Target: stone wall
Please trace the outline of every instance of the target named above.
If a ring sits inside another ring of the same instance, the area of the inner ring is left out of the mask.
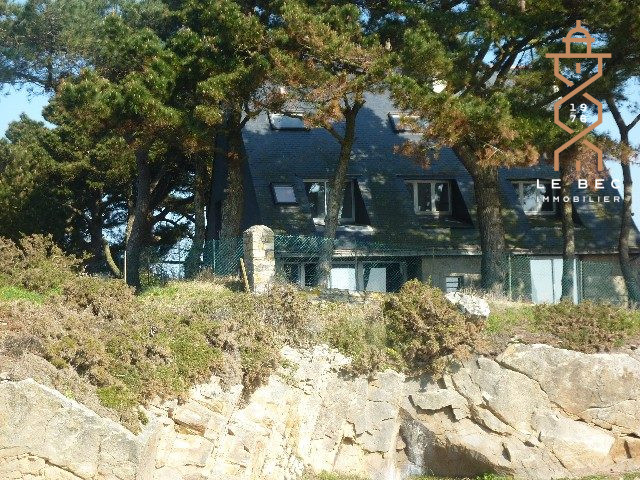
[[[81,479],[146,480],[299,479],[304,470],[339,472],[379,480],[399,480],[415,474],[470,476],[489,471],[531,479],[564,478],[596,473],[640,470],[640,361],[631,354],[583,354],[542,345],[511,344],[498,358],[474,357],[437,381],[428,377],[411,379],[389,369],[370,378],[346,376],[340,371],[350,360],[323,345],[308,350],[282,349],[285,365],[245,401],[241,400],[242,386],[223,389],[218,378],[192,389],[185,401],[153,402],[147,412],[151,421],[144,433],[137,437],[56,392],[29,381],[0,383],[0,478],[73,480]]]

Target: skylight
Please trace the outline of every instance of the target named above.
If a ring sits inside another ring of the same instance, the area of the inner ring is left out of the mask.
[[[297,204],[297,200],[296,198],[294,189],[292,184],[271,184],[272,192],[275,204]]]
[[[300,112],[288,112],[286,113],[270,113],[268,114],[271,129],[276,130],[308,130],[303,121],[303,114]]]
[[[425,121],[420,119],[417,115],[406,115],[403,113],[393,112],[389,112],[389,120],[394,132],[398,133],[411,132],[416,132],[422,127],[426,126]]]

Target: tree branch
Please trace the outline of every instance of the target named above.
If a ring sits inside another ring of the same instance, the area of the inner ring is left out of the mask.
[[[635,126],[640,120],[640,112],[628,125],[627,127],[629,131],[633,129]]]
[[[628,134],[629,128],[625,123],[621,113],[616,104],[613,94],[609,94],[607,98],[607,104],[611,112],[615,122],[619,130],[621,136],[621,140],[624,142],[626,137],[628,139]]]

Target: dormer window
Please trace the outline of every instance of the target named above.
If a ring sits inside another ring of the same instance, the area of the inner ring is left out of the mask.
[[[297,204],[297,200],[296,198],[294,189],[292,184],[275,183],[271,184],[272,194],[274,201],[275,205],[290,205]]]
[[[414,180],[406,182],[407,188],[413,200],[414,208],[414,212],[419,215],[433,215],[435,216],[451,214],[451,186],[449,181],[437,180]]]
[[[406,115],[406,114],[390,112],[388,115],[392,127],[395,133],[416,132],[425,125],[423,121],[416,115]]]
[[[270,125],[272,130],[298,130],[305,131],[310,129],[305,126],[303,119],[304,117],[302,112],[287,112],[285,113],[269,113],[268,116]]]
[[[557,210],[557,204],[553,200],[553,191],[551,187],[551,180],[541,180],[525,180],[512,182],[513,187],[516,191],[519,203],[526,215],[554,215]]]
[[[304,183],[308,199],[312,209],[314,221],[317,223],[323,223],[326,215],[328,198],[329,186],[328,180],[305,180]],[[355,220],[355,204],[354,181],[350,180],[345,184],[345,188],[342,207],[340,213],[340,221],[343,223],[353,223]]]

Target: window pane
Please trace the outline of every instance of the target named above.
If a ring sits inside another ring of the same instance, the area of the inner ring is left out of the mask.
[[[306,130],[301,114],[292,113],[288,114],[276,113],[269,113],[269,119],[272,129],[279,130]]]
[[[521,204],[525,212],[532,213],[537,213],[541,211],[542,207],[542,202],[544,194],[543,190],[538,189],[536,183],[527,182],[522,184],[522,196],[520,199]]]
[[[292,185],[273,185],[273,190],[275,198],[275,203],[297,203],[294,190]]]
[[[305,286],[309,287],[316,286],[318,282],[318,268],[317,264],[305,264],[304,266],[305,282]]]
[[[305,188],[312,210],[314,218],[324,218],[326,214],[325,209],[326,202],[325,198],[326,190],[326,182],[305,182]]]
[[[418,198],[417,211],[420,212],[431,212],[431,183],[417,183]]]
[[[448,276],[445,280],[445,289],[447,293],[451,292],[455,292],[459,290],[462,286],[462,277],[458,276]]]
[[[353,219],[353,181],[348,181],[345,187],[342,209],[341,210],[341,218],[346,219]]]
[[[299,284],[300,278],[300,266],[297,264],[286,263],[288,264],[284,264],[284,276],[287,281],[291,283]]]
[[[426,122],[425,122],[414,115],[406,115],[399,113],[388,113],[394,132],[398,133],[409,132],[418,132],[422,128],[426,127]]]
[[[541,194],[542,200],[541,211],[548,212],[554,212],[554,206],[552,198],[554,193],[551,187],[551,183],[547,182],[543,183],[541,181],[541,186],[544,186],[545,190],[539,190]],[[548,197],[548,201],[544,201],[544,197]]]
[[[385,265],[378,265],[371,263],[365,263],[363,268],[364,284],[364,290],[367,291],[386,292],[387,278],[387,270]]]
[[[354,265],[342,265],[340,266],[331,267],[330,280],[330,288],[337,289],[355,291],[356,289],[356,270]]]
[[[450,208],[449,203],[449,184],[446,182],[436,182],[435,185],[435,203],[436,211],[441,212],[448,212]]]

